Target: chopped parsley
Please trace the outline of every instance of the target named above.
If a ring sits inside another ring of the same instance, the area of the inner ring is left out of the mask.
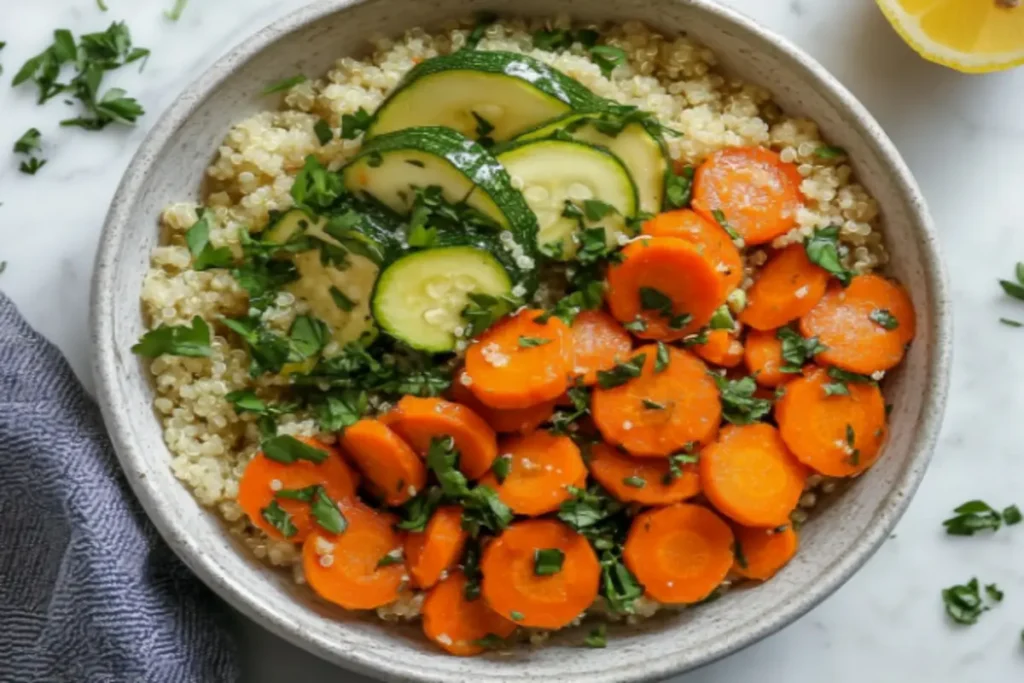
[[[354,139],[367,130],[373,121],[373,116],[367,112],[364,108],[360,107],[357,111],[352,114],[343,114],[341,118],[341,128],[340,137],[344,139]]]
[[[875,309],[869,314],[869,318],[878,325],[889,331],[897,329],[899,326],[898,320],[892,314],[888,309]]]
[[[504,455],[500,455],[492,461],[491,470],[499,484],[504,482],[512,470],[512,456],[505,454]]]
[[[332,500],[324,489],[318,486],[311,504],[311,512],[317,524],[327,531],[336,534],[342,533],[347,529],[348,523],[335,501]]]
[[[262,440],[261,449],[265,457],[284,464],[291,464],[300,460],[304,460],[318,464],[324,461],[329,456],[326,451],[309,445],[289,435],[280,435]]]
[[[164,354],[189,357],[209,357],[211,353],[210,338],[210,329],[207,323],[199,316],[194,316],[191,326],[170,326],[162,324],[156,328],[145,333],[138,342],[131,349],[133,353],[146,357],[153,358]]]
[[[462,312],[462,318],[467,322],[466,336],[471,338],[477,337],[499,320],[520,306],[520,300],[505,295],[495,296],[479,292],[471,292],[467,294],[469,302]]]
[[[784,363],[780,368],[780,372],[787,373],[799,374],[806,363],[813,361],[814,356],[827,350],[826,346],[820,343],[817,337],[804,338],[801,334],[788,325],[778,329],[776,336],[781,342],[781,355]]]
[[[812,235],[805,243],[805,250],[809,260],[834,276],[845,286],[849,285],[854,273],[844,267],[840,258],[839,232],[841,227],[833,225],[825,228],[815,229]]]
[[[584,646],[592,648],[603,648],[607,646],[607,629],[606,624],[601,623],[592,630],[584,640]]]
[[[942,590],[941,594],[946,613],[957,623],[965,625],[974,625],[982,613],[991,608],[984,604],[980,592],[980,586],[977,578],[973,578],[968,583],[951,586]],[[993,584],[989,584],[993,590],[989,591],[986,585],[986,592],[991,600],[997,602],[1002,599],[1002,592]]]
[[[590,393],[581,383],[567,389],[566,395],[571,403],[571,409],[558,409],[551,418],[551,433],[558,435],[566,435],[570,433],[570,426],[589,413]]]
[[[600,35],[595,31],[590,29],[569,30],[565,29],[542,29],[535,32],[531,37],[534,48],[551,51],[558,51],[570,48],[574,43],[578,43],[587,48],[594,47]]]
[[[834,159],[845,158],[847,154],[846,150],[842,147],[826,145],[821,145],[814,151],[814,155],[819,158],[829,160]]]
[[[494,145],[494,140],[489,136],[495,129],[493,124],[475,111],[470,111],[476,122],[476,126],[475,131],[478,143],[485,147],[490,147]]]
[[[273,500],[268,506],[260,511],[261,517],[269,524],[276,529],[286,538],[290,538],[296,534],[298,530],[292,520],[292,516],[278,504],[277,500]]]
[[[995,584],[985,584],[985,591],[988,598],[994,602],[1001,602],[1006,594]]]
[[[334,134],[332,129],[328,123],[322,119],[318,119],[314,125],[313,129],[316,136],[321,145],[326,145],[333,140]]]
[[[210,227],[209,212],[202,211],[196,222],[185,232],[185,241],[191,255],[193,270],[200,271],[212,268],[223,268],[230,267],[233,263],[234,258],[231,249],[227,247],[214,247],[209,239]]]
[[[738,233],[728,220],[723,210],[719,209],[712,210],[712,215],[715,220],[729,236],[732,240],[736,241],[743,242],[742,236]]]
[[[617,214],[618,210],[614,207],[600,200],[594,199],[586,199],[583,203],[583,211],[584,215],[588,221],[598,221],[609,215]]]
[[[975,532],[985,530],[998,530],[1002,524],[1003,519],[999,512],[982,500],[973,500],[962,504],[954,509],[954,516],[942,522],[948,535],[972,536]]]
[[[1024,327],[1024,323],[1016,320],[1005,318],[999,318],[999,322],[1005,325],[1016,328]]]
[[[548,576],[556,574],[561,571],[565,556],[562,550],[555,548],[547,548],[545,549],[537,549],[534,553],[534,573],[538,576]]]
[[[521,612],[513,610],[511,611],[509,616],[511,620],[516,621],[521,621],[524,619],[524,615]]]
[[[656,346],[656,355],[654,369],[654,374],[659,374],[669,367],[670,359],[670,355],[668,347],[664,343],[659,341]]]
[[[436,477],[444,498],[463,506],[462,526],[476,538],[482,528],[497,532],[503,529],[512,521],[514,515],[509,507],[501,501],[494,489],[484,485],[470,488],[466,477],[457,469],[458,453],[451,437],[433,439],[427,453],[426,464]]]
[[[377,569],[402,563],[404,559],[404,553],[402,548],[396,548],[383,555],[377,563],[376,567]]]
[[[712,330],[724,330],[731,331],[735,329],[736,325],[728,305],[723,305],[716,310],[709,322],[709,328]]]
[[[644,408],[652,410],[663,410],[667,408],[667,404],[658,402],[645,398],[641,401]]]
[[[484,12],[477,13],[477,20],[475,25],[467,37],[464,49],[475,49],[482,38],[484,37],[487,27],[497,21],[497,15],[491,12]]]
[[[689,464],[696,464],[700,458],[693,452],[696,447],[696,443],[691,443],[681,451],[670,455],[668,459],[668,470],[662,479],[662,483],[667,486],[683,475],[683,466]]]
[[[174,4],[170,10],[165,11],[165,15],[169,20],[174,21],[179,20],[189,0],[175,0]]]
[[[631,321],[624,324],[623,327],[629,331],[634,333],[647,331],[647,322],[639,315]]]
[[[339,175],[331,172],[322,165],[314,155],[308,155],[302,168],[297,175],[293,183],[290,193],[296,205],[302,208],[306,208],[314,214],[332,207],[344,193],[343,185]]]
[[[825,396],[842,395],[849,395],[849,383],[876,384],[876,382],[869,376],[850,372],[834,367],[827,368],[827,376],[832,380],[823,386]],[[823,346],[822,350],[826,350]]]
[[[634,488],[644,488],[646,485],[646,480],[639,476],[630,476],[623,479],[622,483],[626,486]]]
[[[715,373],[709,373],[718,387],[720,394],[723,418],[732,424],[743,425],[751,424],[766,416],[772,409],[772,400],[755,397],[757,386],[753,378],[749,376],[738,379],[732,380]]]
[[[297,85],[305,82],[309,79],[303,74],[298,74],[290,77],[285,78],[270,84],[262,90],[262,95],[268,95],[288,90]]]
[[[852,425],[847,424],[845,428],[845,440],[848,452],[848,460],[850,464],[855,467],[860,466],[860,453],[859,449],[855,448],[856,435]]]
[[[335,305],[341,310],[345,312],[351,312],[357,303],[343,293],[340,289],[333,285],[329,288],[329,293]]]
[[[1020,510],[1017,505],[1012,505],[1005,508],[1002,513],[1003,519],[1008,526],[1012,526],[1018,524],[1024,519]]]
[[[400,514],[402,520],[395,527],[401,530],[416,532],[424,531],[428,522],[439,505],[443,496],[442,490],[435,485],[420,492],[401,507]]]
[[[472,644],[488,650],[500,649],[506,646],[506,640],[497,635],[492,633],[489,633],[482,638],[472,641]]]
[[[46,160],[37,158],[34,153],[41,149],[41,135],[37,128],[30,128],[16,141],[13,147],[13,152],[31,157],[29,159],[21,162],[19,169],[22,173],[33,175],[46,164]]]
[[[603,76],[610,77],[615,68],[626,63],[627,59],[627,53],[621,48],[608,45],[595,45],[587,49],[592,60],[599,68]]]
[[[610,389],[623,385],[632,379],[640,376],[646,359],[646,353],[635,356],[627,362],[620,363],[616,365],[611,369],[606,371],[598,371],[597,375],[598,385],[603,389]]]
[[[673,313],[673,303],[670,297],[660,290],[651,287],[641,286],[639,290],[640,307],[645,311],[652,311],[665,320],[668,327],[674,330],[682,329],[692,320],[692,316],[686,313],[682,313],[677,315]]]
[[[692,187],[695,170],[693,166],[686,166],[677,174],[673,172],[666,173],[665,190],[665,201],[668,208],[688,208],[692,199]]]
[[[532,337],[520,335],[518,339],[518,345],[522,348],[532,348],[542,346],[551,343],[551,339],[540,337]]]
[[[317,416],[320,429],[325,432],[338,432],[362,419],[367,413],[369,404],[367,392],[353,388],[347,388],[325,395],[317,407]]]

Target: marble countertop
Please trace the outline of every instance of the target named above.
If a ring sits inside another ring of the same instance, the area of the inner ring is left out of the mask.
[[[1024,679],[1024,526],[983,538],[950,538],[939,525],[953,506],[975,497],[999,506],[1024,502],[1024,449],[1017,437],[1024,405],[1013,377],[1024,377],[1023,331],[998,324],[1000,316],[1024,318],[1024,304],[1004,297],[996,284],[1024,254],[1024,70],[987,76],[964,76],[922,61],[899,40],[870,0],[723,0],[805,48],[859,97],[892,137],[923,188],[940,231],[951,277],[957,324],[955,365],[948,411],[933,466],[895,534],[847,585],[796,623],[747,650],[674,682],[707,683],[743,680],[842,683],[916,681],[1000,683]],[[182,88],[234,43],[297,6],[301,0],[193,0],[176,24],[162,15],[173,0],[106,0],[111,10],[104,15],[92,0],[37,0],[5,7],[0,37],[9,44],[0,54],[5,71],[0,89],[0,149],[7,151],[26,128],[39,127],[48,164],[35,177],[19,173],[13,154],[0,161],[0,260],[9,262],[0,283],[35,327],[59,345],[89,388],[88,300],[93,258],[108,203],[129,160],[151,125]],[[59,98],[39,109],[30,88],[10,89],[8,81],[23,61],[49,43],[51,30],[66,26],[77,33],[100,30],[114,20],[126,20],[137,43],[153,50],[144,74],[126,68],[112,79],[144,104],[148,112],[134,129],[114,126],[96,134],[56,126],[66,111]],[[240,616],[234,621],[243,642],[247,682],[268,683],[293,679],[362,681],[287,644]],[[1007,598],[972,627],[951,626],[942,611],[940,588],[974,577],[1001,585]]]

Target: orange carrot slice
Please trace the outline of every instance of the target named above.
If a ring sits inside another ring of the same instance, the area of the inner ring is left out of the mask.
[[[455,572],[432,588],[425,598],[422,606],[423,630],[426,636],[450,654],[458,656],[471,656],[479,654],[486,649],[479,642],[490,634],[505,639],[515,631],[516,624],[493,611],[483,599],[467,600],[465,596],[466,576],[461,572]]]
[[[743,345],[733,334],[726,330],[712,330],[707,333],[707,343],[694,345],[693,350],[697,355],[709,363],[722,367],[731,368],[736,367],[743,359]]]
[[[724,303],[726,295],[723,278],[709,258],[704,256],[693,243],[675,238],[652,237],[631,243],[621,250],[622,261],[610,267],[607,274],[608,287],[607,298],[612,315],[622,323],[639,323],[641,328],[633,332],[637,337],[667,341],[680,339],[697,331],[709,322],[716,309]]]
[[[573,343],[571,330],[558,318],[552,316],[542,323],[537,321],[544,311],[526,309],[499,322],[487,330],[466,353],[465,370],[471,380],[470,389],[480,401],[492,407],[503,409],[520,409],[557,398],[568,386],[573,366]]]
[[[802,244],[794,244],[784,249],[767,262],[758,275],[748,293],[748,303],[739,316],[741,322],[755,329],[768,330],[777,328],[805,315],[812,310],[825,294],[829,273],[810,261]]]
[[[460,454],[459,468],[469,479],[477,479],[489,470],[497,452],[497,438],[495,432],[482,417],[466,406],[436,398],[424,398],[408,395],[401,398],[394,408],[380,419],[422,456],[426,455],[433,439],[451,435]]]
[[[777,330],[764,331],[752,330],[747,335],[744,347],[744,359],[746,367],[759,385],[763,387],[774,388],[797,375],[784,373],[780,370],[785,364],[782,355],[782,342],[777,337]]]
[[[340,434],[339,443],[344,450],[353,460],[389,507],[400,505],[416,495],[426,485],[426,469],[423,462],[406,442],[380,420],[363,419],[348,427]]]
[[[538,519],[514,522],[484,549],[480,567],[483,573],[482,594],[494,611],[522,626],[547,629],[559,629],[569,624],[591,605],[597,596],[600,573],[598,558],[587,540],[567,526],[555,520]],[[560,560],[560,566],[550,574]]]
[[[857,373],[868,374],[893,368],[902,360],[906,347],[915,335],[915,315],[912,302],[903,287],[879,275],[856,275],[845,290],[838,285],[831,287],[815,308],[805,315],[800,322],[801,333],[806,337],[815,336],[828,348],[818,356],[818,361]]]
[[[610,389],[594,388],[591,401],[591,412],[596,425],[606,441],[623,447],[632,455],[646,457],[666,457],[692,443],[706,443],[715,437],[721,417],[721,409],[718,390],[704,363],[689,352],[663,346],[669,360],[658,372],[658,346],[650,345],[635,350],[634,358],[642,354],[645,358],[640,376]]]
[[[775,416],[782,438],[792,453],[803,463],[823,475],[838,477],[860,474],[874,463],[880,454],[886,431],[886,417],[883,395],[876,384],[851,382],[846,384],[847,395],[826,395],[825,386],[833,382],[824,370],[818,369],[785,385],[785,393],[775,405]]]
[[[575,354],[574,374],[582,375],[583,383],[588,386],[596,384],[598,371],[609,370],[621,361],[628,358],[633,346],[631,336],[616,320],[606,313],[595,310],[585,310],[577,315],[572,326]]]
[[[572,498],[567,487],[585,487],[586,469],[578,447],[569,437],[553,435],[546,431],[541,430],[522,437],[512,437],[501,442],[499,449],[500,457],[510,457],[510,468],[504,480],[500,482],[492,472],[479,482],[496,490],[501,500],[517,514],[535,516],[555,511],[565,501]]]
[[[397,519],[392,515],[381,513],[352,498],[338,505],[348,525],[342,533],[336,534],[316,529],[305,540],[302,551],[304,576],[312,589],[324,599],[348,609],[373,609],[390,603],[397,599],[406,574],[406,567],[401,563],[378,566],[382,558],[401,549],[401,538],[392,528]]]
[[[730,425],[722,429],[717,440],[700,453],[699,467],[704,494],[716,509],[740,524],[755,527],[776,527],[789,523],[789,514],[796,506],[802,494],[808,471],[789,451],[776,429],[764,422],[747,425]]]
[[[728,294],[741,284],[744,274],[743,261],[739,250],[722,227],[689,209],[681,209],[658,214],[643,225],[642,233],[655,237],[672,237],[686,240],[695,244],[704,256],[708,258],[723,277],[724,291]]]
[[[632,522],[623,551],[624,562],[642,585],[650,598],[666,604],[688,604],[698,602],[708,597],[725,579],[733,563],[733,534],[728,525],[717,515],[705,507],[684,503],[677,503],[669,506],[653,509],[637,515]]]
[[[467,383],[472,381],[463,370],[456,373],[451,392],[454,400],[468,407],[480,416],[498,433],[514,433],[527,434],[533,432],[541,425],[551,419],[556,407],[556,400],[546,401],[520,409],[499,409],[488,406],[479,401],[469,388]]]
[[[700,493],[700,480],[696,466],[692,464],[674,464],[667,460],[631,457],[606,444],[595,444],[591,450],[589,465],[591,476],[619,501],[649,505],[665,505],[688,499]]]
[[[336,449],[311,438],[300,438],[302,442],[326,453],[326,458],[319,463],[300,459],[288,465],[271,459],[259,452],[248,464],[239,483],[237,501],[252,523],[273,538],[301,543],[314,527],[310,501],[286,497],[288,493],[316,486],[322,487],[333,501],[340,501],[354,495],[359,482],[358,474],[351,469]],[[267,520],[268,509],[273,506],[284,512],[281,521],[289,530],[294,526],[294,532],[287,536],[274,524]],[[283,490],[286,495],[278,497]]]
[[[421,588],[429,588],[439,581],[443,573],[457,563],[469,535],[462,527],[462,508],[458,506],[442,506],[435,511],[423,532],[411,532],[406,535],[404,547],[405,561],[417,586]]]
[[[800,188],[802,178],[794,165],[782,161],[777,153],[760,147],[733,147],[720,150],[709,156],[695,172],[692,207],[708,220],[716,220],[716,212],[720,212],[724,219],[749,246],[768,242],[796,227],[797,212],[802,203]]]
[[[798,537],[790,524],[781,530],[743,527],[739,527],[734,530],[736,538],[736,550],[733,570],[736,574],[749,579],[765,581],[771,578],[794,557],[798,548]]]

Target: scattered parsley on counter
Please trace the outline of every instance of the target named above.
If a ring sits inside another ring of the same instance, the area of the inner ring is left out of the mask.
[[[188,3],[188,0],[175,0],[173,7],[169,10],[165,11],[165,15],[169,20],[174,21],[179,20]]]
[[[941,593],[946,612],[955,622],[965,625],[974,625],[982,613],[990,609],[988,605],[984,604],[980,591],[980,585],[976,577],[966,584],[956,585],[943,589]],[[1000,602],[1003,598],[1003,592],[994,584],[989,584],[985,586],[985,593],[992,602]]]
[[[972,500],[958,506],[954,511],[954,516],[942,522],[948,535],[971,536],[976,532],[984,530],[998,530],[1003,522],[1003,518],[998,511],[982,500]],[[1015,516],[1011,511],[1011,518]]]
[[[20,163],[19,170],[23,173],[34,175],[46,162],[46,160],[37,158],[34,154],[41,149],[41,134],[39,130],[35,128],[29,128],[15,143],[12,150],[16,153],[31,157],[27,160]]]

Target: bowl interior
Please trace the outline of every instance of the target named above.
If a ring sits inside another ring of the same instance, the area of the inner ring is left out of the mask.
[[[197,196],[206,164],[232,123],[276,104],[258,93],[267,84],[296,73],[321,74],[340,55],[366,53],[370,36],[396,35],[413,26],[430,26],[483,9],[501,10],[496,3],[460,0],[330,0],[309,6],[250,39],[211,70],[170,109],[144,145],[120,188],[101,244],[94,293],[94,326],[97,377],[107,422],[130,480],[159,529],[193,570],[234,605],[260,623],[321,656],[348,667],[387,678],[439,681],[524,681],[555,677],[561,681],[627,681],[655,678],[704,664],[770,633],[813,606],[845,580],[888,534],[923,474],[940,418],[946,383],[949,335],[942,274],[926,209],[906,169],[877,125],[822,69],[765,34],[744,19],[704,1],[638,0],[598,3],[583,0],[521,0],[514,5],[517,15],[550,16],[553,9],[583,20],[641,20],[670,35],[689,33],[711,48],[732,73],[770,89],[783,109],[815,119],[828,139],[848,150],[861,181],[880,203],[892,262],[889,271],[910,288],[918,316],[918,335],[902,367],[885,380],[886,400],[895,406],[885,455],[871,471],[818,511],[802,533],[800,554],[776,579],[758,588],[732,591],[711,606],[661,616],[635,627],[614,629],[606,650],[581,649],[582,632],[555,635],[544,648],[521,650],[510,656],[460,659],[440,655],[422,639],[417,626],[398,626],[347,614],[316,601],[307,589],[253,560],[171,474],[160,427],[151,410],[152,393],[146,368],[128,351],[144,330],[138,300],[151,249],[158,242],[157,217],[166,203]]]

